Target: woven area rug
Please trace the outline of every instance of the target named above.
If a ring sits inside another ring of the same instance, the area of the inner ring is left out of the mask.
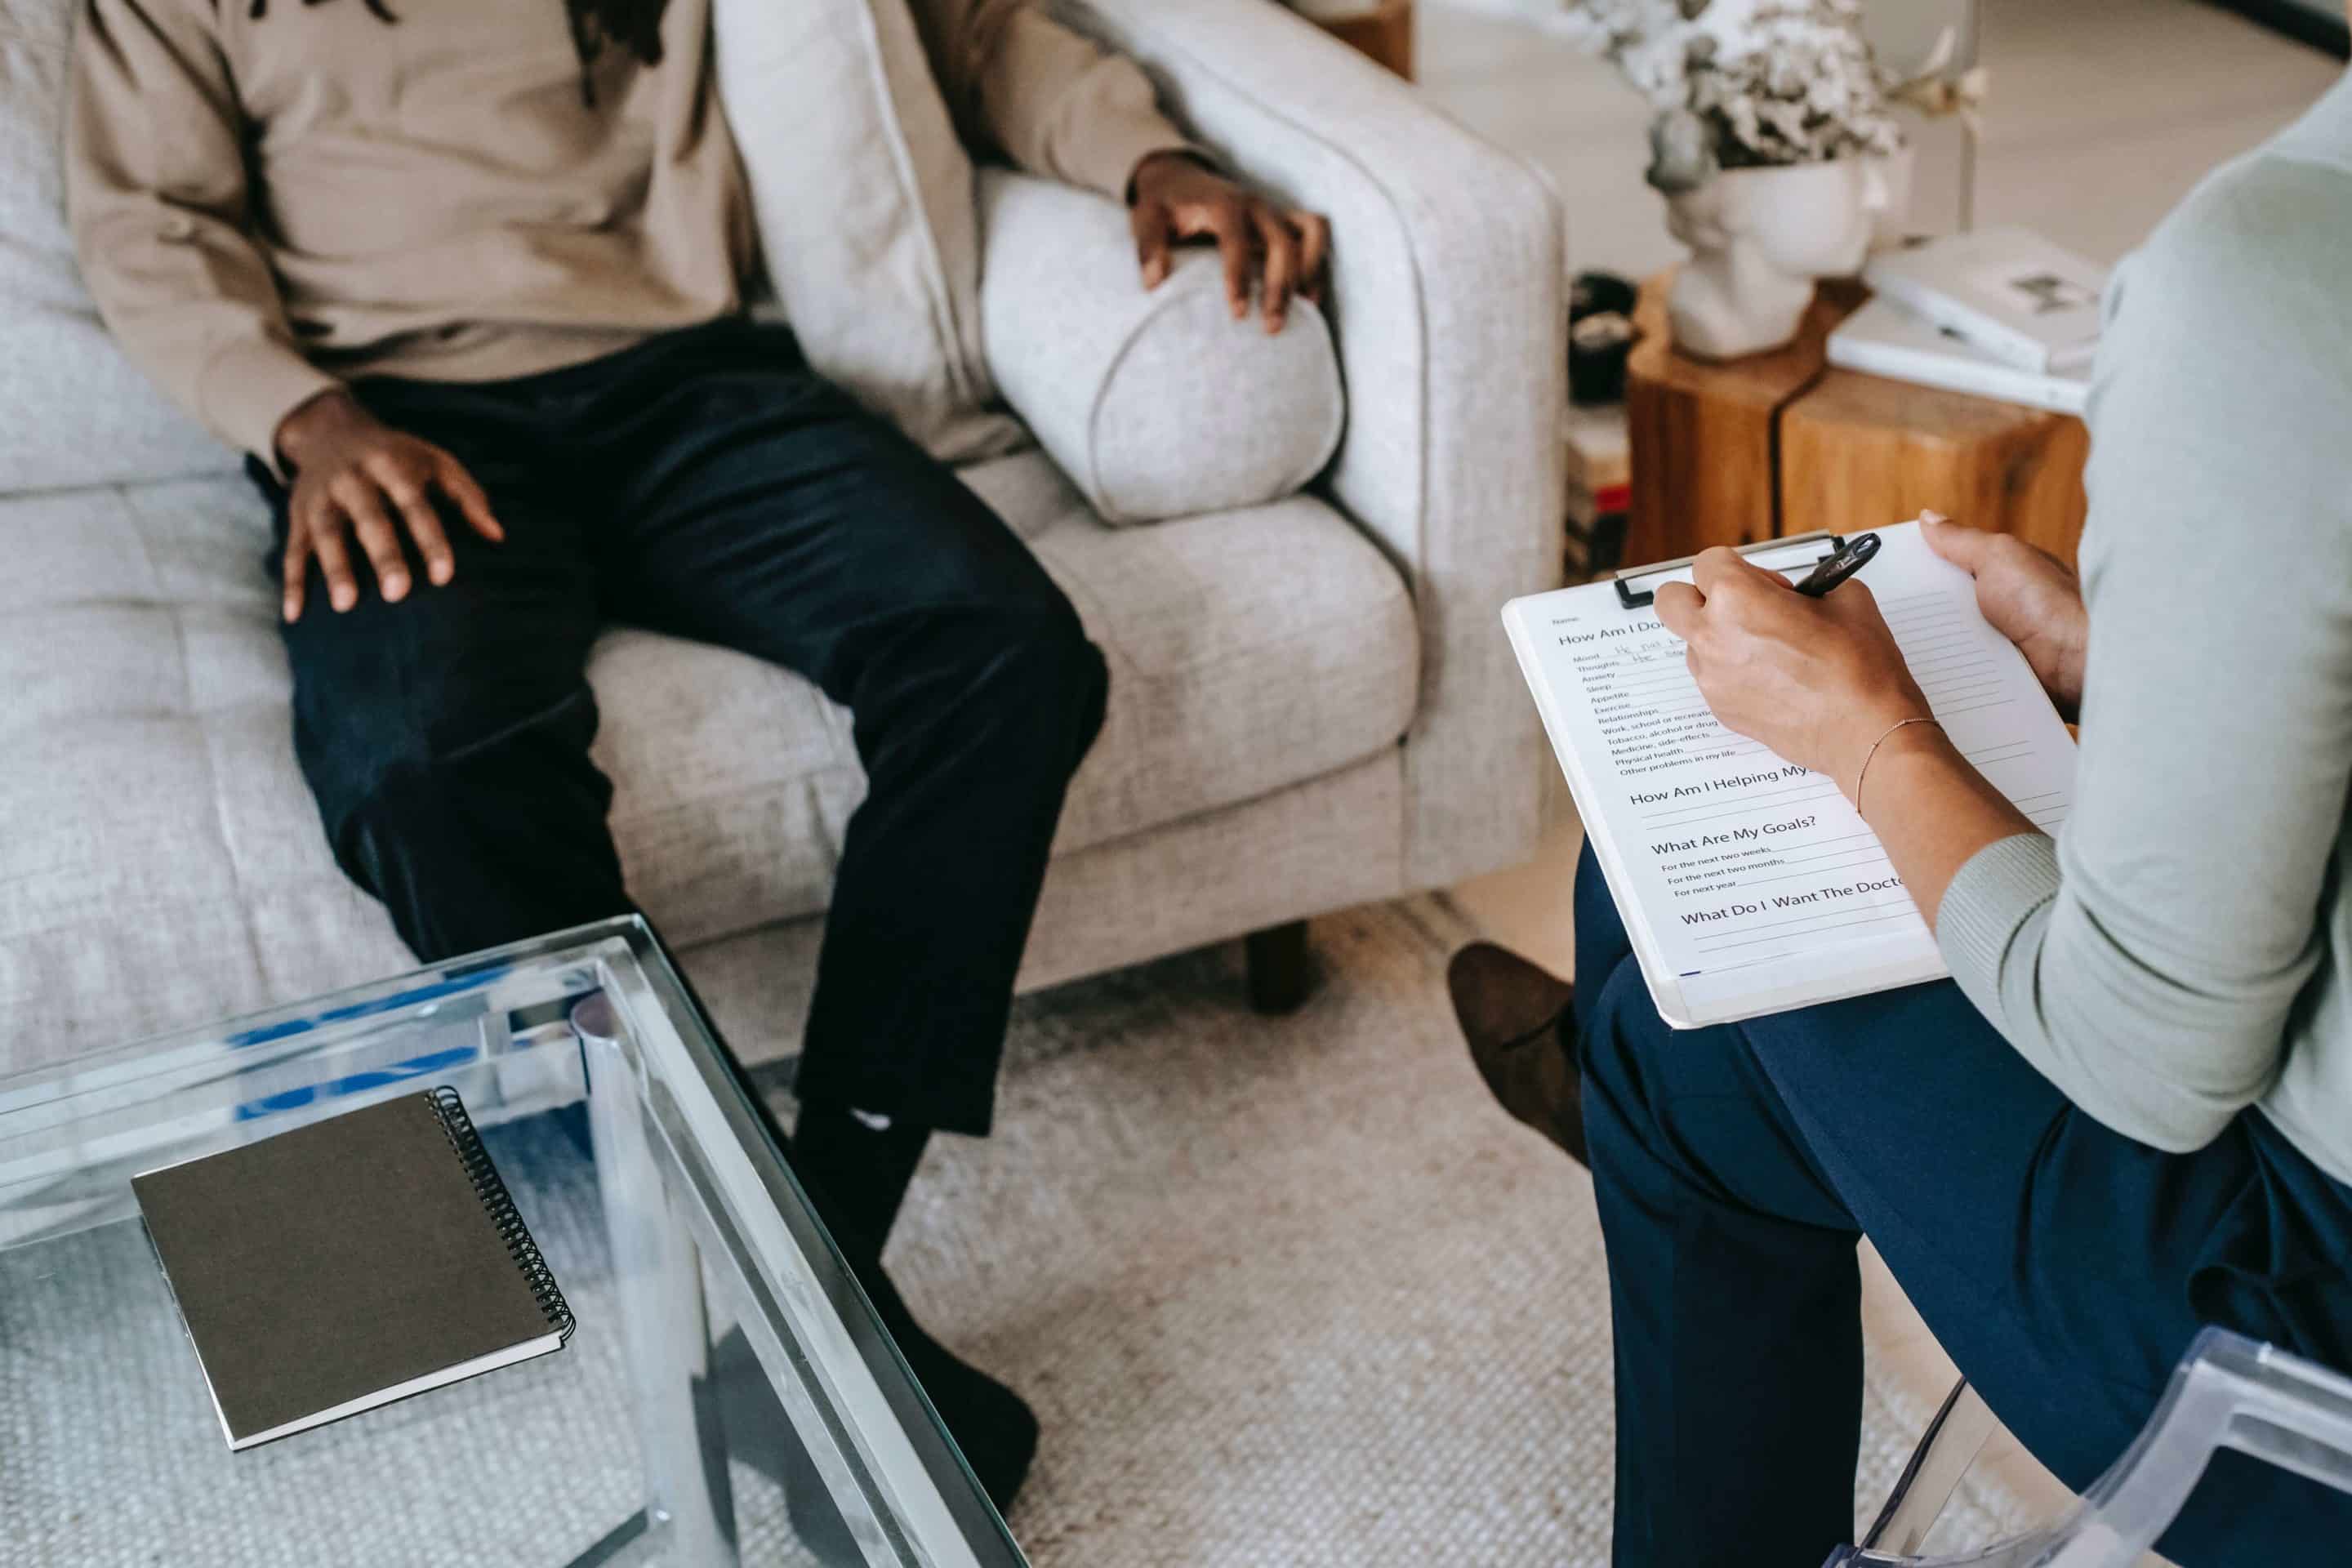
[[[888,1262],[934,1332],[1027,1394],[1045,1424],[1039,1465],[1010,1522],[1038,1568],[1170,1568],[1207,1563],[1343,1568],[1412,1563],[1540,1568],[1606,1563],[1612,1483],[1610,1334],[1601,1237],[1585,1173],[1495,1107],[1459,1046],[1443,990],[1445,958],[1473,933],[1443,900],[1424,898],[1316,921],[1320,989],[1297,1016],[1267,1021],[1246,1010],[1237,943],[1064,988],[1019,1005],[995,1137],[935,1141]],[[1931,1411],[1873,1369],[1857,1509],[1873,1515]],[[2015,1511],[2011,1500],[1972,1482],[1937,1535],[1982,1541]]]
[[[131,1220],[0,1252],[0,1568],[562,1568],[624,1532],[646,1501],[645,1468],[633,1422],[617,1300],[593,1168],[560,1118],[541,1116],[484,1131],[485,1142],[513,1189],[581,1323],[563,1351],[241,1453],[229,1451],[143,1228]],[[817,1568],[793,1534],[777,1483],[741,1461],[730,1467],[742,1562],[766,1568]]]
[[[1017,1006],[996,1137],[937,1141],[893,1244],[891,1268],[935,1332],[1027,1394],[1046,1426],[1039,1464],[1011,1522],[1038,1568],[1348,1568],[1405,1563],[1549,1568],[1606,1563],[1611,1487],[1611,1347],[1601,1243],[1585,1174],[1491,1104],[1454,1037],[1442,986],[1444,959],[1470,932],[1444,902],[1422,899],[1317,921],[1320,989],[1297,1016],[1265,1021],[1245,1009],[1238,949],[1209,950],[1028,998]],[[593,1174],[557,1121],[541,1117],[488,1135],[583,1323],[565,1352],[237,1457],[227,1452],[142,1232],[129,1222],[0,1255],[0,1568],[344,1563],[356,1568],[551,1568],[592,1549],[644,1500]],[[1929,1412],[1874,1367],[1857,1506],[1874,1511]],[[739,1462],[731,1478],[746,1564],[806,1564],[772,1483]],[[1957,1502],[1955,1540],[1984,1540],[2015,1508],[1982,1482]]]

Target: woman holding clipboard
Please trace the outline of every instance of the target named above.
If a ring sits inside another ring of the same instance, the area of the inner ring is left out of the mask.
[[[1958,1365],[2024,1445],[2077,1490],[2124,1452],[2199,1328],[2217,1323],[2352,1373],[2352,81],[2262,150],[2210,176],[2116,274],[2094,386],[2084,578],[2017,542],[1941,522],[1925,531],[1934,550],[1975,575],[1979,603],[2082,731],[2074,809],[2057,840],[2038,832],[1946,739],[1862,582],[1811,597],[1724,549],[1699,557],[1693,584],[1662,586],[1654,605],[1722,723],[1835,780],[1874,832],[1936,936],[1954,979],[1679,1034],[1658,1018],[1590,852],[1579,874],[1575,990],[1487,944],[1457,955],[1451,984],[1475,1058],[1506,1107],[1591,1165],[1607,1243],[1616,1338],[1616,1563],[1809,1568],[1851,1534],[1862,1373],[1856,1240],[1867,1234]],[[2181,1565],[2352,1562],[2352,1499],[2224,1454],[2163,1543]]]

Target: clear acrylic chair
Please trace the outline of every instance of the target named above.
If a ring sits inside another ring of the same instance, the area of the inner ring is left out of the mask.
[[[1823,1568],[2136,1568],[2182,1508],[2217,1450],[2232,1448],[2345,1492],[2352,1494],[2352,1380],[2273,1347],[2210,1327],[2195,1339],[2149,1421],[2124,1455],[2053,1524],[1958,1555],[1927,1557],[1916,1554],[1995,1424],[1990,1412],[1964,1380],[1948,1395],[1861,1545],[1838,1548]]]

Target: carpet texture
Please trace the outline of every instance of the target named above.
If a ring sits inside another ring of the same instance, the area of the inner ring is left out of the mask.
[[[644,1506],[644,1469],[631,1413],[614,1282],[593,1168],[558,1118],[540,1116],[482,1134],[580,1321],[564,1350],[238,1454],[229,1451],[143,1227],[132,1220],[0,1252],[0,1568],[558,1568],[590,1550]],[[730,1477],[744,1563],[799,1568],[815,1562],[794,1542],[778,1486],[740,1463]]]
[[[1238,947],[1194,953],[1024,999],[1016,1010],[996,1137],[935,1140],[889,1254],[894,1274],[936,1334],[1028,1395],[1045,1425],[1038,1466],[1011,1522],[1038,1568],[1345,1568],[1427,1563],[1477,1568],[1569,1568],[1606,1563],[1611,1486],[1611,1350],[1601,1242],[1585,1173],[1492,1105],[1454,1037],[1442,984],[1445,956],[1472,933],[1442,900],[1421,899],[1318,921],[1319,991],[1297,1016],[1267,1021],[1246,1011]],[[0,1255],[0,1568],[311,1564],[552,1567],[590,1548],[644,1499],[593,1177],[559,1119],[539,1118],[486,1134],[582,1322],[566,1351],[236,1457],[227,1452],[142,1230],[125,1223]],[[1873,1513],[1929,1411],[1873,1367],[1857,1507]],[[746,1564],[805,1564],[772,1483],[739,1462],[732,1476]],[[1979,1485],[1952,1510],[1953,1542],[1987,1540],[2016,1506]]]
[[[1610,1334],[1601,1237],[1586,1174],[1492,1104],[1455,1037],[1443,986],[1446,956],[1474,933],[1440,899],[1364,908],[1315,922],[1320,989],[1298,1016],[1268,1021],[1246,1011],[1237,943],[1059,989],[1019,1004],[994,1137],[935,1140],[887,1261],[934,1333],[1025,1393],[1045,1424],[1038,1467],[1010,1522],[1038,1568],[1174,1568],[1208,1563],[1344,1568],[1418,1562],[1506,1568],[1606,1563],[1612,1481]],[[1873,1516],[1932,1410],[1873,1369],[1857,1509]],[[2010,1498],[1973,1484],[1956,1500],[1937,1542],[1990,1539],[2017,1510]]]

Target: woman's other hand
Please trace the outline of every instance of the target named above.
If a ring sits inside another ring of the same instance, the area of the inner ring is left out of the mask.
[[[1930,514],[1921,532],[1936,553],[1973,574],[1979,607],[1988,621],[2019,647],[2063,718],[2074,722],[2080,709],[2089,627],[2077,574],[2055,557],[2012,536],[1964,526]]]
[[[1817,599],[1800,595],[1780,575],[1755,566],[1728,548],[1716,547],[1696,557],[1693,584],[1669,584],[1658,589],[1654,605],[1661,623],[1685,640],[1691,674],[1721,723],[1795,762],[1828,775],[1850,796],[1870,745],[1899,721],[1932,714],[1866,584],[1853,580]]]

